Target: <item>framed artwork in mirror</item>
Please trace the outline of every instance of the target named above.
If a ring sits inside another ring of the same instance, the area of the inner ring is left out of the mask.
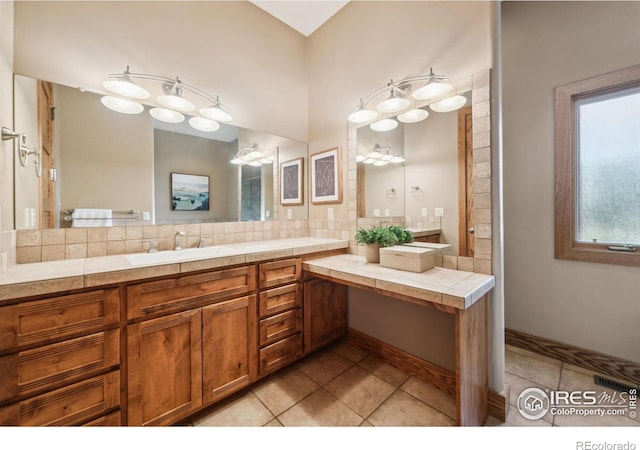
[[[298,158],[280,164],[280,204],[285,205],[303,205],[304,201],[303,194],[303,182],[304,172],[303,168],[304,162],[303,158]]]
[[[184,211],[209,210],[209,176],[177,173],[171,173],[171,209],[175,211]]]
[[[341,168],[340,148],[336,147],[320,152],[316,153],[310,156],[310,169],[311,203],[315,204],[332,203],[342,203]]]

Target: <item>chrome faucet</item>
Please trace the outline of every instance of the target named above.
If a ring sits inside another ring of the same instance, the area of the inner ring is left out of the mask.
[[[200,248],[204,248],[205,246],[205,240],[202,236],[199,241],[199,243],[197,247]]]
[[[176,231],[175,234],[174,252],[175,251],[183,249],[182,248],[180,244],[180,236],[184,236],[184,232],[180,231]]]
[[[153,253],[158,252],[157,243],[155,240],[148,240],[150,241],[145,241],[149,243],[149,248],[147,251],[147,253]]]

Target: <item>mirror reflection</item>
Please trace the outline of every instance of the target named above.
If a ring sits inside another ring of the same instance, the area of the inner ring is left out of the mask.
[[[386,218],[401,217],[409,228],[417,230],[440,230],[439,242],[452,245],[451,253],[462,256],[472,255],[473,244],[471,168],[473,164],[471,135],[472,131],[471,90],[463,94],[467,99],[465,106],[458,110],[447,112],[434,112],[427,106],[420,108],[430,113],[426,119],[411,123],[399,122],[397,127],[388,131],[375,131],[368,125],[359,126],[356,131],[356,145],[358,156],[358,218],[378,218],[382,221]],[[365,159],[367,154],[376,146],[393,149],[404,159],[403,163],[379,165]]]
[[[307,156],[307,143],[223,123],[215,132],[202,132],[188,126],[188,121],[178,124],[165,123],[152,118],[149,114],[120,114],[105,108],[100,101],[101,95],[57,84],[49,83],[15,74],[15,127],[28,135],[27,145],[43,148],[42,176],[38,178],[35,173],[15,166],[15,229],[73,227],[74,213],[86,208],[93,213],[111,209],[112,216],[111,225],[171,224],[267,220],[308,218],[307,202],[299,206],[289,206],[280,212],[277,195],[279,162]],[[175,210],[171,182],[171,173],[208,177],[208,209],[201,208]],[[264,154],[259,165],[251,166],[230,163],[240,150],[254,146],[259,147]],[[88,227],[86,220],[77,224]],[[43,145],[48,138],[52,145]]]

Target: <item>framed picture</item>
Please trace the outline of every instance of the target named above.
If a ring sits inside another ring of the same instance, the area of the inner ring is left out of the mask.
[[[171,210],[180,211],[184,211],[209,210],[209,176],[177,173],[171,173]]]
[[[310,156],[310,168],[311,202],[315,204],[330,203],[342,203],[341,168],[340,148],[337,147],[314,154]]]
[[[304,201],[303,194],[303,179],[304,175],[303,164],[304,162],[303,157],[285,162],[280,164],[280,203],[283,205],[303,205]]]

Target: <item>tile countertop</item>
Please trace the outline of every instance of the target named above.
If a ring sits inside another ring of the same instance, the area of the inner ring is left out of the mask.
[[[454,307],[460,309],[466,309],[478,300],[495,286],[495,276],[435,267],[430,270],[420,273],[399,270],[383,267],[374,263],[367,263],[364,257],[356,255],[345,254],[326,257],[307,261],[303,263],[303,269],[315,274],[322,275],[371,288],[381,289],[388,292],[402,294],[422,300]]]
[[[141,253],[24,264],[18,264],[0,273],[0,301],[71,290],[174,274],[222,267],[324,251],[347,248],[349,244],[347,240],[315,238],[292,238],[221,245],[217,246],[151,253]]]
[[[441,233],[441,229],[439,227],[437,228],[408,228],[408,229],[412,234],[414,238],[415,238],[439,234]]]

